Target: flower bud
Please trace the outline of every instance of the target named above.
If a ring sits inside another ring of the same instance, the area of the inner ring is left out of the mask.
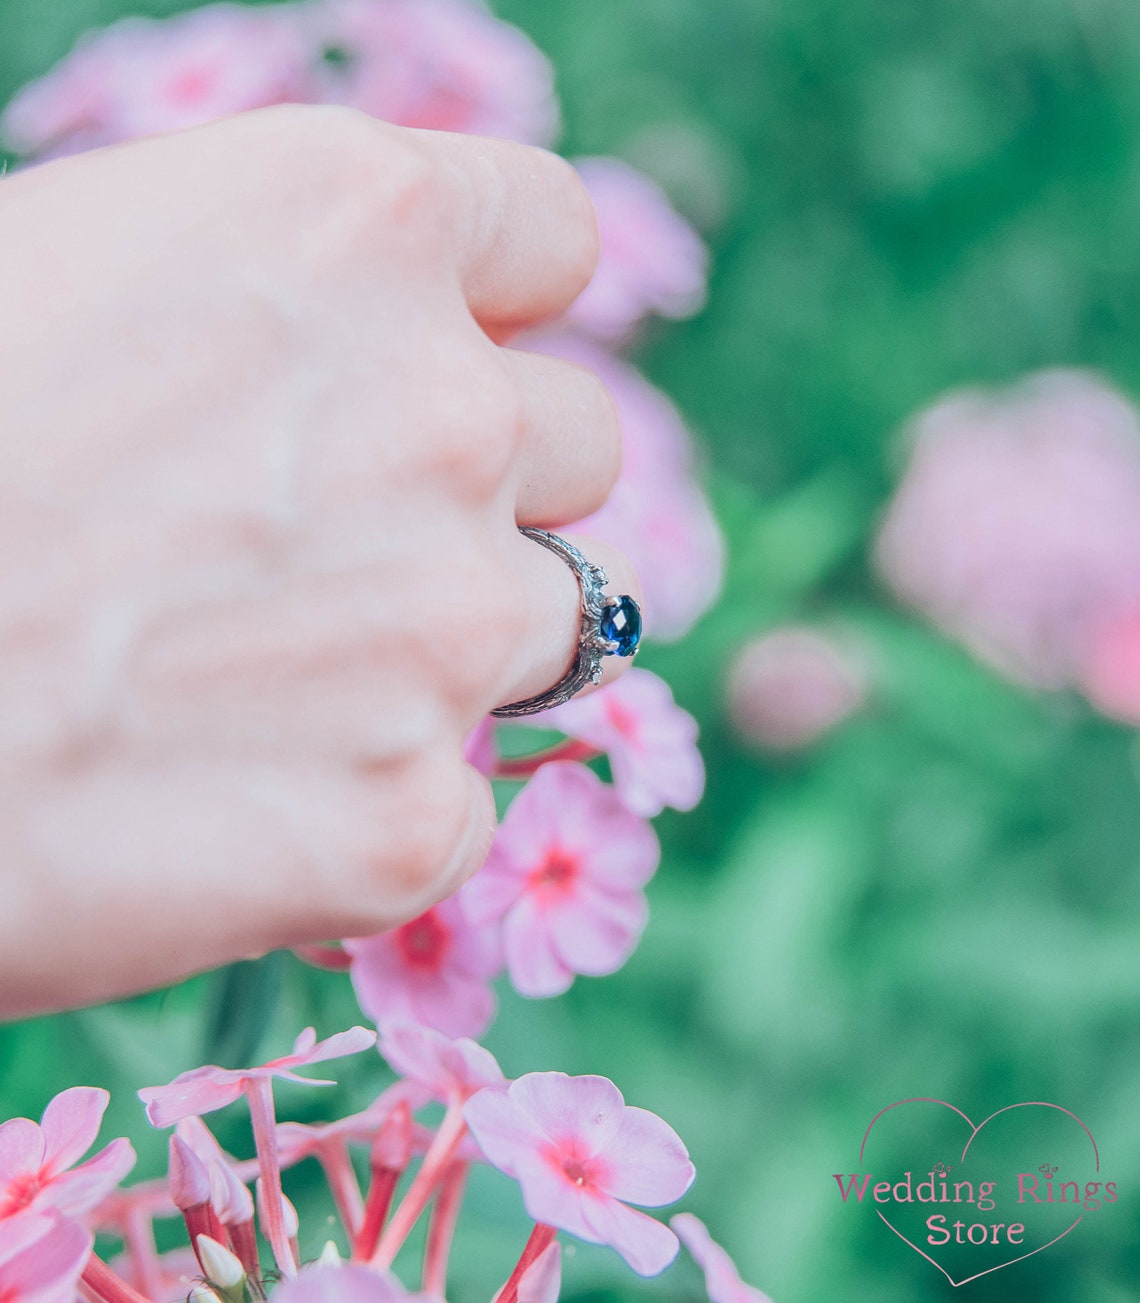
[[[246,1274],[241,1262],[230,1250],[207,1235],[202,1234],[197,1237],[196,1245],[198,1257],[203,1269],[211,1284],[228,1291],[244,1282]]]

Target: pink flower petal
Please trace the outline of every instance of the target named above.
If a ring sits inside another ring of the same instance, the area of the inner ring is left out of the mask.
[[[0,1242],[0,1297],[12,1303],[73,1303],[78,1279],[91,1251],[92,1235],[75,1221],[60,1219],[44,1219],[47,1227],[30,1242],[24,1239],[29,1229],[25,1226],[7,1234],[7,1244]]]
[[[534,999],[560,995],[572,985],[575,974],[557,957],[550,940],[546,920],[530,897],[518,901],[504,921],[503,936],[508,968],[512,984],[520,994]]]
[[[38,1171],[43,1162],[45,1149],[44,1137],[39,1126],[26,1118],[15,1118],[0,1125],[0,1183],[6,1182],[17,1176]]]
[[[291,1052],[288,1058],[296,1060],[305,1058],[310,1054],[317,1042],[315,1027],[309,1026],[302,1030],[296,1038]],[[272,1062],[281,1062],[284,1060],[276,1060]]]
[[[578,1187],[548,1161],[533,1154],[518,1154],[516,1158],[515,1178],[519,1182],[527,1214],[536,1222],[554,1226],[591,1243],[605,1243],[595,1232],[586,1216],[586,1205],[612,1200],[602,1192]]]
[[[44,1111],[41,1122],[45,1149],[45,1165],[53,1172],[62,1171],[81,1159],[95,1141],[110,1097],[106,1090],[92,1087],[73,1087],[55,1096]]]
[[[136,1154],[130,1143],[124,1137],[113,1141],[87,1162],[73,1169],[54,1176],[37,1197],[36,1207],[50,1206],[69,1216],[77,1216],[93,1208],[118,1185],[135,1164]]]
[[[613,1173],[606,1186],[608,1192],[621,1200],[647,1206],[658,1206],[674,1202],[688,1190],[695,1177],[695,1169],[679,1136],[663,1119],[645,1109],[629,1106],[624,1111],[618,1133],[605,1149]]]
[[[298,1038],[292,1057],[295,1061],[299,1058],[306,1064],[320,1062],[361,1052],[376,1044],[377,1032],[362,1026],[355,1026],[347,1030],[336,1034],[314,1045],[312,1038],[316,1036],[311,1027]],[[303,1037],[308,1049],[298,1050]]]
[[[561,1248],[555,1240],[539,1256],[524,1273],[518,1284],[518,1303],[558,1303],[561,1284]]]
[[[0,1220],[0,1267],[46,1234],[54,1224],[54,1219],[50,1216],[39,1212],[27,1211]]]
[[[656,1276],[672,1263],[679,1250],[678,1238],[669,1228],[647,1215],[630,1208],[616,1199],[590,1201],[583,1206],[583,1212],[595,1240],[609,1245],[617,1250],[635,1272],[643,1276]]]
[[[671,1226],[703,1272],[710,1303],[771,1303],[769,1297],[757,1289],[742,1282],[735,1266],[727,1252],[711,1238],[704,1224],[692,1214],[681,1212],[670,1219]]]
[[[491,1163],[509,1175],[516,1175],[516,1160],[534,1154],[548,1138],[543,1130],[520,1107],[504,1088],[486,1088],[473,1095],[464,1106],[464,1116],[481,1150]]]
[[[272,1297],[279,1303],[398,1303],[409,1298],[401,1284],[392,1276],[361,1265],[348,1263],[341,1265],[316,1264],[305,1268],[297,1276],[278,1285]]]
[[[137,1093],[146,1106],[146,1115],[152,1126],[161,1128],[169,1126],[188,1116],[199,1115],[222,1108],[240,1097],[242,1093],[242,1080],[240,1074],[207,1066],[182,1074],[168,1085],[141,1089]]]
[[[621,1093],[613,1082],[603,1076],[589,1075],[572,1077],[560,1072],[538,1072],[524,1075],[510,1085],[509,1094],[511,1101],[551,1140],[558,1143],[573,1137],[581,1157],[592,1156],[606,1150],[619,1133],[626,1107]]]
[[[486,1087],[503,1087],[506,1081],[493,1055],[475,1042],[465,1038],[451,1039],[431,1029],[412,1025],[392,1025],[382,1029],[379,1051],[395,1071],[424,1087],[437,1099],[447,1102],[456,1095],[467,1097]]]
[[[549,914],[547,924],[553,950],[568,968],[583,975],[601,976],[617,971],[632,953],[648,919],[648,906],[642,894],[612,898],[584,887],[578,897]]]

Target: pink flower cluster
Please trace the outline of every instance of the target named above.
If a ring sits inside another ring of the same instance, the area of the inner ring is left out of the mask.
[[[555,1303],[561,1286],[559,1231],[614,1248],[637,1272],[656,1275],[679,1251],[674,1231],[636,1208],[669,1204],[687,1191],[695,1173],[681,1140],[663,1120],[627,1103],[608,1079],[541,1071],[510,1080],[477,1041],[496,1013],[491,983],[504,971],[524,996],[556,996],[580,976],[612,973],[629,959],[647,920],[646,886],[656,870],[660,847],[648,821],[666,806],[689,810],[704,790],[696,724],[653,673],[633,669],[615,684],[527,722],[561,736],[541,750],[526,750],[527,728],[487,722],[468,739],[467,759],[493,779],[521,782],[484,868],[461,893],[390,933],[304,952],[312,961],[349,969],[361,1006],[377,1022],[381,1052],[398,1077],[362,1112],[318,1126],[275,1122],[274,1081],[321,1083],[295,1070],[370,1048],[377,1034],[359,1027],[321,1041],[307,1028],[287,1055],[251,1069],[202,1067],[140,1093],[152,1125],[173,1128],[167,1177],[119,1190],[134,1153],[123,1139],[81,1163],[103,1117],[106,1093],[81,1087],[56,1097],[39,1125],[20,1118],[0,1126],[0,1300],[8,1303],[73,1303],[77,1289],[89,1303],[159,1303],[200,1283],[199,1303],[263,1299],[269,1282],[261,1259],[267,1242],[282,1303],[376,1303],[409,1297],[391,1265],[421,1216],[428,1222],[420,1296],[445,1298],[451,1241],[471,1163],[487,1162],[517,1182],[534,1226],[496,1303]],[[397,124],[551,143],[559,118],[549,63],[525,36],[469,0],[299,0],[295,3],[207,5],[163,21],[130,18],[84,38],[62,63],[19,93],[0,117],[0,141],[32,162],[286,102],[342,104]],[[603,248],[595,282],[563,320],[518,342],[597,369],[617,401],[625,436],[624,472],[609,504],[581,527],[625,550],[639,566],[651,634],[679,637],[713,601],[722,571],[722,540],[695,475],[692,441],[676,408],[616,353],[650,315],[684,317],[703,301],[707,268],[704,245],[654,184],[617,160],[588,159],[578,165],[596,203]],[[315,1263],[302,1263],[298,1216],[282,1191],[281,1168],[312,1157],[325,1174],[349,1260],[330,1242]],[[240,1100],[249,1107],[256,1157],[239,1161],[222,1151],[200,1116]],[[176,1213],[184,1219],[191,1247],[160,1256],[154,1249],[152,1219]],[[95,1230],[120,1237],[124,1253],[109,1265],[91,1249]],[[368,1149],[368,1183],[362,1187],[349,1152],[354,1144]],[[443,1120],[429,1127],[415,1115],[428,1102],[444,1105]],[[612,783],[587,765],[605,757]]]
[[[509,1082],[487,1049],[407,1022],[385,1031],[379,1048],[398,1077],[362,1114],[317,1128],[275,1123],[271,1092],[267,1117],[258,1118],[259,1101],[273,1078],[321,1085],[294,1070],[368,1049],[376,1037],[359,1027],[318,1042],[311,1028],[301,1034],[289,1055],[248,1069],[197,1068],[139,1093],[155,1126],[176,1124],[167,1179],[117,1189],[134,1156],[125,1140],[115,1140],[94,1158],[76,1166],[97,1131],[107,1100],[105,1092],[82,1087],[65,1092],[50,1103],[40,1125],[19,1118],[0,1126],[0,1297],[7,1303],[73,1303],[78,1288],[91,1303],[156,1303],[195,1284],[199,1303],[264,1299],[270,1280],[262,1263],[258,1226],[268,1241],[281,1282],[273,1297],[283,1303],[377,1303],[410,1297],[390,1267],[415,1224],[427,1213],[428,1227],[420,1296],[443,1303],[451,1246],[469,1166],[484,1161],[517,1182],[533,1228],[496,1299],[498,1303],[556,1303],[562,1283],[558,1231],[613,1248],[641,1275],[656,1275],[671,1265],[682,1237],[706,1273],[711,1303],[761,1303],[763,1296],[741,1284],[729,1259],[692,1215],[674,1218],[674,1230],[630,1205],[654,1207],[678,1200],[691,1185],[695,1170],[679,1137],[660,1117],[626,1104],[616,1086],[604,1077],[533,1071]],[[314,1262],[301,1262],[298,1217],[281,1190],[281,1167],[313,1155],[323,1163],[348,1249],[348,1261],[331,1239]],[[243,1097],[250,1103],[257,1158],[239,1164],[223,1152],[199,1116]],[[150,1223],[172,1205],[183,1215],[193,1250],[192,1264],[183,1250],[157,1253]],[[92,1250],[94,1229],[122,1236],[126,1248],[112,1268]],[[362,1192],[346,1149],[351,1142],[369,1147],[369,1183]],[[411,1121],[414,1109],[434,1099],[446,1104],[444,1117],[434,1129]],[[398,1203],[393,1196],[417,1154],[421,1157]],[[244,1183],[259,1172],[257,1206]]]
[[[344,942],[360,1007],[380,1025],[411,1020],[453,1036],[482,1035],[496,1011],[491,983],[505,968],[515,989],[529,998],[562,994],[578,975],[600,976],[616,971],[631,955],[647,920],[646,886],[658,866],[659,842],[646,820],[668,805],[686,811],[697,803],[705,784],[694,719],[676,705],[668,686],[651,672],[633,669],[610,686],[525,722],[564,733],[566,740],[548,750],[507,761],[499,757],[491,722],[482,728],[474,747],[491,777],[529,779],[507,810],[485,865],[458,895],[392,932]],[[614,785],[603,783],[581,760],[604,753],[608,757]]]
[[[1140,638],[1140,419],[1133,405],[1094,374],[1052,370],[1034,375],[1005,392],[968,391],[946,397],[915,419],[909,432],[909,463],[877,540],[876,559],[881,573],[898,595],[992,664],[1017,679],[1042,688],[1078,686],[1105,712],[1140,723]]]

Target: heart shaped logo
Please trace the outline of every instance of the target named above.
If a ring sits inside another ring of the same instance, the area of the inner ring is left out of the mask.
[[[833,1173],[843,1204],[871,1210],[893,1234],[942,1273],[953,1286],[960,1286],[1048,1250],[1076,1230],[1084,1218],[1117,1201],[1116,1183],[1102,1180],[1099,1148],[1090,1130],[1076,1114],[1056,1104],[1034,1101],[1005,1106],[976,1124],[961,1109],[943,1100],[921,1097],[891,1103],[871,1119],[859,1150],[859,1173]]]

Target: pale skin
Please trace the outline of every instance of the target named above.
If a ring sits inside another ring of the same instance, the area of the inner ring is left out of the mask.
[[[588,281],[597,253],[590,200],[567,164],[528,146],[392,128],[342,109],[283,107],[47,165],[0,181],[0,891],[0,1013],[13,1016],[111,998],[280,946],[375,932],[407,920],[453,891],[483,862],[495,820],[488,784],[461,756],[465,736],[492,707],[542,691],[560,678],[574,655],[579,598],[564,563],[516,531],[518,523],[557,528],[600,507],[620,468],[619,430],[610,397],[588,371],[509,347],[514,332],[562,312]],[[638,592],[626,559],[590,540],[574,540],[611,574],[610,592]]]

